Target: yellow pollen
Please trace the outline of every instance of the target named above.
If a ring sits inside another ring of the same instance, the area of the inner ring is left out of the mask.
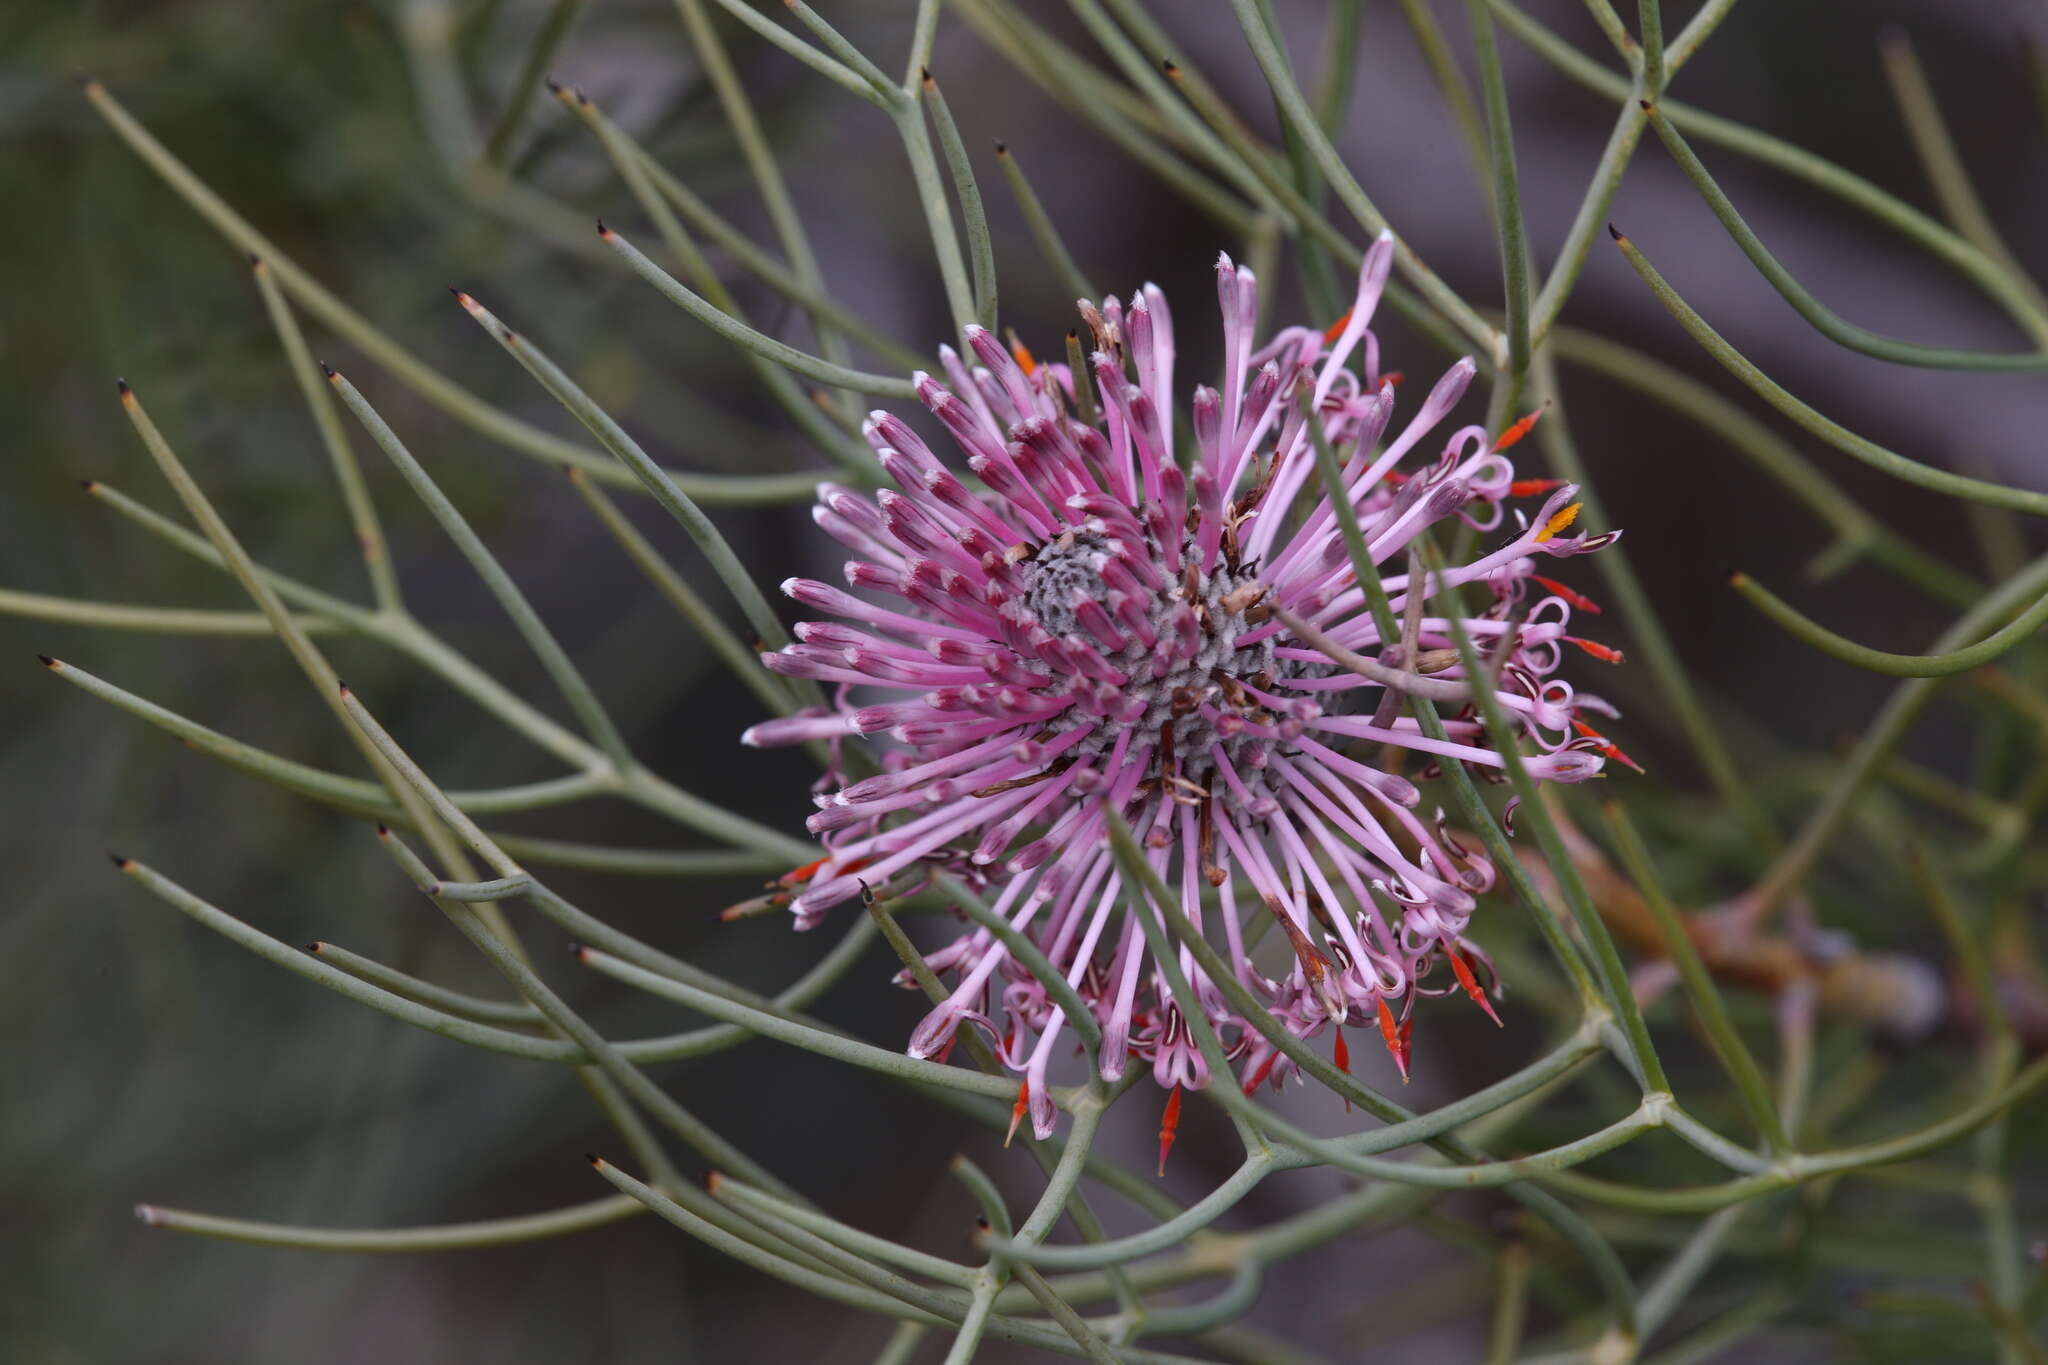
[[[1583,503],[1575,502],[1568,505],[1550,519],[1534,539],[1539,543],[1546,542],[1571,525],[1577,519]]]

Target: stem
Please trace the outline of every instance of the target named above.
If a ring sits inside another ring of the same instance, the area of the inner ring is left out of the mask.
[[[135,1213],[145,1225],[222,1239],[292,1249],[359,1254],[390,1254],[473,1249],[524,1243],[600,1227],[643,1212],[643,1205],[626,1195],[615,1195],[548,1212],[489,1220],[403,1228],[317,1228],[230,1218],[149,1204],[137,1205]]]
[[[1950,676],[1992,663],[2028,640],[2048,619],[2048,595],[2037,601],[2009,623],[1973,644],[1955,650],[1921,655],[1891,653],[1861,645],[1814,622],[1748,576],[1739,572],[1730,575],[1729,584],[1780,627],[1821,651],[1863,669],[1893,676],[1927,678]]]
[[[1683,328],[1723,367],[1796,424],[1858,460],[1903,481],[1945,495],[2038,515],[2048,515],[2048,493],[2022,490],[1963,476],[1914,461],[1847,430],[1790,394],[1727,342],[1677,293],[1628,238],[1610,229],[1626,259]]]

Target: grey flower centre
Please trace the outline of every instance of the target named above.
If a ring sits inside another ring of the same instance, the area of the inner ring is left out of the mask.
[[[1072,647],[1089,649],[1129,679],[1124,692],[1145,705],[1142,716],[1129,727],[1155,740],[1149,777],[1158,777],[1170,753],[1174,774],[1229,800],[1220,783],[1211,784],[1217,766],[1212,751],[1219,748],[1249,787],[1263,788],[1263,751],[1276,718],[1245,687],[1271,693],[1277,679],[1307,672],[1302,665],[1277,658],[1278,635],[1262,630],[1269,612],[1254,564],[1236,567],[1220,563],[1207,574],[1184,567],[1196,554],[1193,544],[1182,546],[1183,571],[1139,604],[1155,640],[1149,644],[1112,605],[1102,571],[1112,558],[1131,549],[1102,531],[1082,529],[1045,543],[1020,569],[1024,605],[1040,626]],[[1116,622],[1125,643],[1112,651],[1082,625],[1079,602],[1101,603]],[[1124,726],[1101,726],[1074,748],[1076,758],[1094,757],[1113,748]],[[1050,723],[1055,731],[1096,720],[1071,712]],[[1148,538],[1144,550],[1149,561],[1163,570],[1165,558]],[[1061,677],[1048,690],[1066,691],[1071,680]],[[1184,627],[1190,611],[1196,627],[1191,633]]]

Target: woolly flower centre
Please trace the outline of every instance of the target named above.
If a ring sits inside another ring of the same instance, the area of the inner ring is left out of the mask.
[[[1103,726],[1095,716],[1063,712],[1046,726],[1056,736],[1083,724],[1094,729],[1072,749],[1076,761],[1108,753],[1128,728],[1133,748],[1150,743],[1146,781],[1171,785],[1194,797],[1200,791],[1237,805],[1226,785],[1214,781],[1219,752],[1248,787],[1263,788],[1266,747],[1273,739],[1276,719],[1262,699],[1280,679],[1305,671],[1276,657],[1277,631],[1268,627],[1267,589],[1258,582],[1255,567],[1220,562],[1207,574],[1196,567],[1192,545],[1182,546],[1180,575],[1169,577],[1157,570],[1166,561],[1149,531],[1136,546],[1105,531],[1085,528],[1069,531],[1037,547],[1016,569],[1023,588],[1016,622],[1085,648],[1101,648],[1103,660],[1127,677],[1123,725]],[[1134,598],[1105,584],[1105,569],[1137,556],[1153,566],[1159,587]],[[1046,696],[1064,695],[1076,684],[1056,671]]]

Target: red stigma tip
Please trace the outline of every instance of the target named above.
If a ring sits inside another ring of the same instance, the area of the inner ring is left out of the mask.
[[[1619,762],[1640,774],[1645,774],[1646,770],[1606,737],[1585,722],[1574,717],[1572,721],[1573,727],[1583,736],[1600,742],[1599,752]]]
[[[1622,651],[1593,640],[1565,635],[1563,638],[1593,657],[1602,661],[1617,664],[1623,662],[1624,656]]]
[[[1395,1062],[1404,1082],[1408,1081],[1407,1038],[1407,1025],[1398,1024],[1384,997],[1377,999],[1378,1023],[1384,1044]]]
[[[827,859],[821,858],[793,869],[777,879],[777,884],[784,886],[795,886],[809,881]]]
[[[1556,478],[1532,478],[1512,481],[1508,494],[1513,497],[1521,497],[1536,496],[1550,491],[1562,485],[1564,481]]]
[[[1275,1066],[1281,1054],[1276,1050],[1268,1055],[1245,1081],[1242,1087],[1243,1093],[1248,1097],[1255,1093],[1259,1086],[1264,1082]]]
[[[1498,1027],[1505,1027],[1478,981],[1467,956],[1462,949],[1452,948],[1447,954],[1454,974],[1467,995],[1482,1008]]]
[[[1531,574],[1530,579],[1565,601],[1576,610],[1582,611],[1592,614],[1602,614],[1603,610],[1596,602],[1571,588],[1553,579]]]
[[[1350,1071],[1350,1061],[1348,1045],[1342,1026],[1335,1028],[1333,1047],[1333,1057],[1338,1069],[1348,1075]],[[1351,1101],[1345,1096],[1344,1104],[1347,1114],[1351,1108]]]
[[[1018,1127],[1027,1111],[1029,1102],[1029,1080],[1025,1079],[1020,1085],[1003,1146],[1007,1148],[1013,1140]]]
[[[1177,1084],[1171,1091],[1163,1111],[1161,1127],[1159,1131],[1159,1160],[1157,1174],[1162,1178],[1169,1153],[1176,1139],[1182,1104],[1182,1088]]]
[[[1348,308],[1341,316],[1326,329],[1323,335],[1323,341],[1326,346],[1333,345],[1351,321],[1354,311]]]

